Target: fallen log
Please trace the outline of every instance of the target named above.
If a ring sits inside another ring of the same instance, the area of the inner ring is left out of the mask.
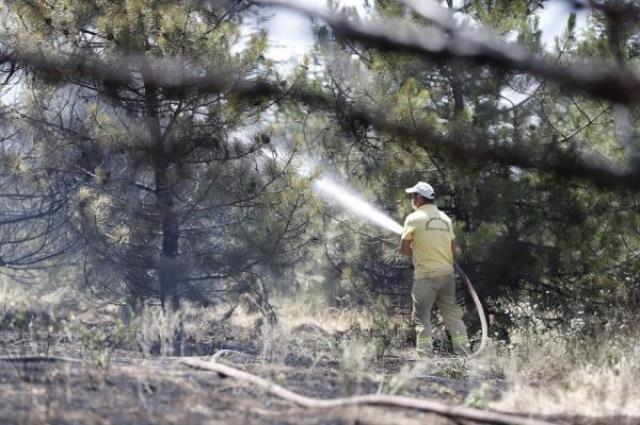
[[[370,405],[405,408],[434,413],[453,418],[487,423],[525,425],[552,425],[551,422],[510,414],[488,411],[462,406],[456,406],[429,399],[421,399],[403,396],[373,394],[331,399],[317,399],[301,395],[256,375],[223,364],[192,358],[182,358],[177,363],[196,369],[212,371],[224,376],[259,387],[278,397],[304,407],[322,409],[335,408],[358,405]]]

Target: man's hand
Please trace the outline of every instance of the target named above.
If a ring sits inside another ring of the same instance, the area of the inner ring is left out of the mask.
[[[411,245],[412,241],[403,239],[401,242],[399,250],[402,255],[408,256],[412,256],[413,254],[412,247]]]

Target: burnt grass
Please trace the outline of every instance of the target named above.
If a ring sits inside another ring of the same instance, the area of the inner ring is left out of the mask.
[[[365,406],[326,410],[307,409],[276,397],[262,390],[212,372],[191,369],[177,363],[177,356],[160,356],[158,346],[149,346],[144,350],[134,344],[124,344],[112,336],[113,326],[90,326],[92,333],[102,335],[94,341],[73,337],[51,319],[34,316],[23,322],[3,321],[0,334],[0,424],[225,424],[229,423],[256,424],[455,424],[472,422],[406,409]],[[381,384],[378,377],[384,376],[385,385],[408,361],[406,351],[396,350],[371,362],[367,370],[355,377],[343,370],[336,359],[303,348],[334,337],[310,327],[298,329],[285,344],[296,342],[278,354],[264,352],[258,333],[226,326],[224,336],[196,341],[180,341],[182,354],[206,358],[221,348],[231,350],[220,361],[271,380],[289,389],[310,397],[329,398],[378,392]],[[472,377],[448,375],[425,375],[412,379],[403,389],[403,395],[434,399],[457,405],[468,402],[470,394],[483,387],[483,398],[489,400],[499,397],[508,385],[497,376]],[[617,423],[640,424],[640,420],[629,418],[547,418],[558,423]],[[66,356],[80,361],[55,360],[55,356]],[[52,357],[51,361],[29,357],[34,355]]]

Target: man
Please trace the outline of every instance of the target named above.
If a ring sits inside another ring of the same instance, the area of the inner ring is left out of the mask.
[[[413,308],[412,318],[416,326],[417,338],[417,352],[419,357],[428,357],[433,348],[432,342],[431,311],[435,302],[451,336],[455,354],[467,353],[468,347],[468,340],[465,326],[462,320],[463,313],[457,302],[455,295],[455,284],[453,264],[453,254],[456,248],[451,220],[445,213],[439,210],[434,203],[435,193],[432,187],[424,182],[419,182],[414,186],[405,190],[410,194],[415,211],[407,216],[401,238],[400,250],[401,254],[413,257],[414,269],[414,282],[412,290]]]

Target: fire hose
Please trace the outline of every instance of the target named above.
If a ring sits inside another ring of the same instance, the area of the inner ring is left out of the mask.
[[[470,358],[476,357],[483,352],[486,347],[488,339],[488,325],[482,304],[476,291],[467,275],[457,262],[454,261],[454,267],[456,271],[460,276],[475,305],[481,324],[481,339],[480,344],[477,350],[468,356]]]

